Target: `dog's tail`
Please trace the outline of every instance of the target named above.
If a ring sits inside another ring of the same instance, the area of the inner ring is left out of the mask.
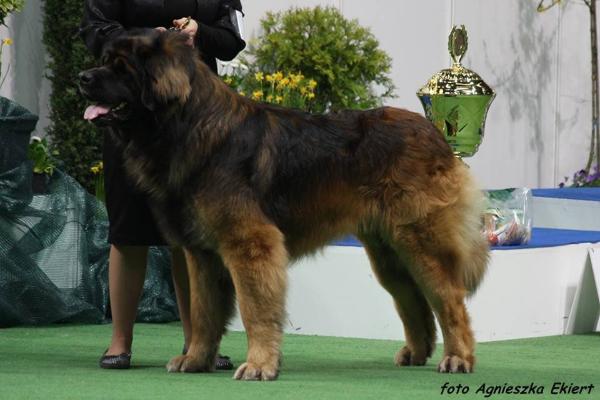
[[[462,161],[458,161],[459,165],[458,168],[459,172],[463,177],[458,200],[455,206],[459,208],[462,218],[457,222],[459,226],[454,226],[458,231],[459,242],[457,243],[459,255],[461,260],[462,274],[464,285],[470,295],[476,291],[486,271],[489,258],[489,245],[482,233],[482,217],[484,209],[484,195],[475,183],[467,166],[462,163]]]

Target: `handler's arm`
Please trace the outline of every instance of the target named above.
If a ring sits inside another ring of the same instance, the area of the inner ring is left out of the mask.
[[[235,11],[242,12],[242,8],[240,0],[222,0],[219,9],[219,13],[216,21],[213,25],[209,25],[198,22],[198,29],[196,35],[196,46],[202,53],[213,56],[224,61],[230,61],[247,45],[241,36],[240,28],[234,19]]]
[[[121,0],[85,0],[84,5],[83,19],[80,25],[80,34],[91,53],[97,58],[101,56],[103,47],[108,41],[125,32],[125,29],[121,23],[123,10]]]

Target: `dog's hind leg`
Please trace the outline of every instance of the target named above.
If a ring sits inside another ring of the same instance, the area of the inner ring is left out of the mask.
[[[487,259],[487,245],[483,239],[473,240],[443,225],[444,216],[438,215],[428,219],[421,224],[403,227],[396,232],[394,246],[402,253],[407,255],[411,261],[407,266],[413,278],[422,290],[425,297],[437,316],[444,337],[444,356],[438,367],[439,372],[472,372],[475,363],[474,350],[475,343],[464,301],[470,289],[479,282],[470,278],[476,274],[469,269],[485,270]],[[482,272],[477,272],[477,276],[481,278]]]
[[[235,310],[234,303],[234,288],[229,272],[224,266],[218,254],[200,250],[184,249],[186,258],[190,287],[190,315],[192,330],[190,344],[186,354],[174,357],[167,365],[167,371],[172,372],[208,372],[215,370],[215,364],[220,342],[227,325]]]
[[[377,235],[360,234],[359,238],[364,245],[370,260],[372,268],[379,282],[393,297],[396,309],[403,322],[406,341],[406,345],[397,352],[395,359],[396,365],[424,365],[431,355],[435,345],[435,326],[433,313],[422,292],[415,282],[406,266],[406,260],[402,260],[395,251]]]
[[[240,220],[221,238],[219,248],[224,261],[231,274],[236,290],[242,320],[246,330],[248,341],[247,361],[238,368],[234,375],[234,379],[251,380],[275,380],[279,374],[280,350],[283,333],[283,325],[285,313],[285,297],[287,282],[287,266],[288,258],[283,235],[274,225],[246,216],[245,220]]]

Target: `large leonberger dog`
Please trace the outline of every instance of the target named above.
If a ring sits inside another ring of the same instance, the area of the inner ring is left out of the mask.
[[[437,369],[441,372],[472,372],[474,365],[474,340],[464,300],[477,287],[486,268],[489,247],[480,233],[480,194],[467,167],[456,158],[438,130],[422,116],[402,109],[387,107],[364,111],[349,111],[320,115],[254,102],[235,93],[210,71],[186,44],[186,37],[175,32],[139,31],[117,39],[106,48],[101,66],[80,73],[80,90],[95,106],[95,123],[111,126],[111,134],[123,147],[126,169],[135,183],[150,196],[155,216],[170,245],[183,247],[189,270],[193,335],[187,354],[173,358],[167,365],[168,371],[201,372],[213,370],[219,344],[234,311],[236,296],[248,339],[247,360],[235,371],[235,379],[272,380],[278,376],[285,311],[288,263],[314,252],[342,235],[353,234],[363,243],[379,282],[392,296],[405,329],[406,343],[395,356],[396,365],[424,365],[433,352],[435,341],[434,313],[440,322],[445,351]]]

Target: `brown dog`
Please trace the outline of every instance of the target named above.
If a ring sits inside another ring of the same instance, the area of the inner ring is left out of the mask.
[[[454,156],[439,132],[423,116],[403,110],[391,108],[318,115],[253,102],[234,93],[213,74],[185,44],[185,35],[143,31],[117,39],[106,49],[103,66],[81,73],[81,90],[88,99],[99,104],[88,109],[88,118],[111,127],[114,138],[122,144],[129,174],[151,197],[157,220],[170,243],[185,249],[190,281],[193,336],[187,355],[175,357],[168,363],[168,371],[212,371],[219,344],[234,310],[234,299],[236,295],[248,339],[247,361],[236,370],[235,379],[272,380],[279,374],[282,327],[284,322],[287,264],[316,250],[342,235],[354,234],[363,242],[379,281],[392,296],[405,327],[406,345],[396,354],[397,365],[424,365],[435,345],[434,312],[439,319],[444,339],[444,353],[439,372],[471,372],[474,365],[474,340],[464,302],[465,296],[476,288],[486,268],[489,248],[480,234],[480,193],[473,183],[468,168]]]

